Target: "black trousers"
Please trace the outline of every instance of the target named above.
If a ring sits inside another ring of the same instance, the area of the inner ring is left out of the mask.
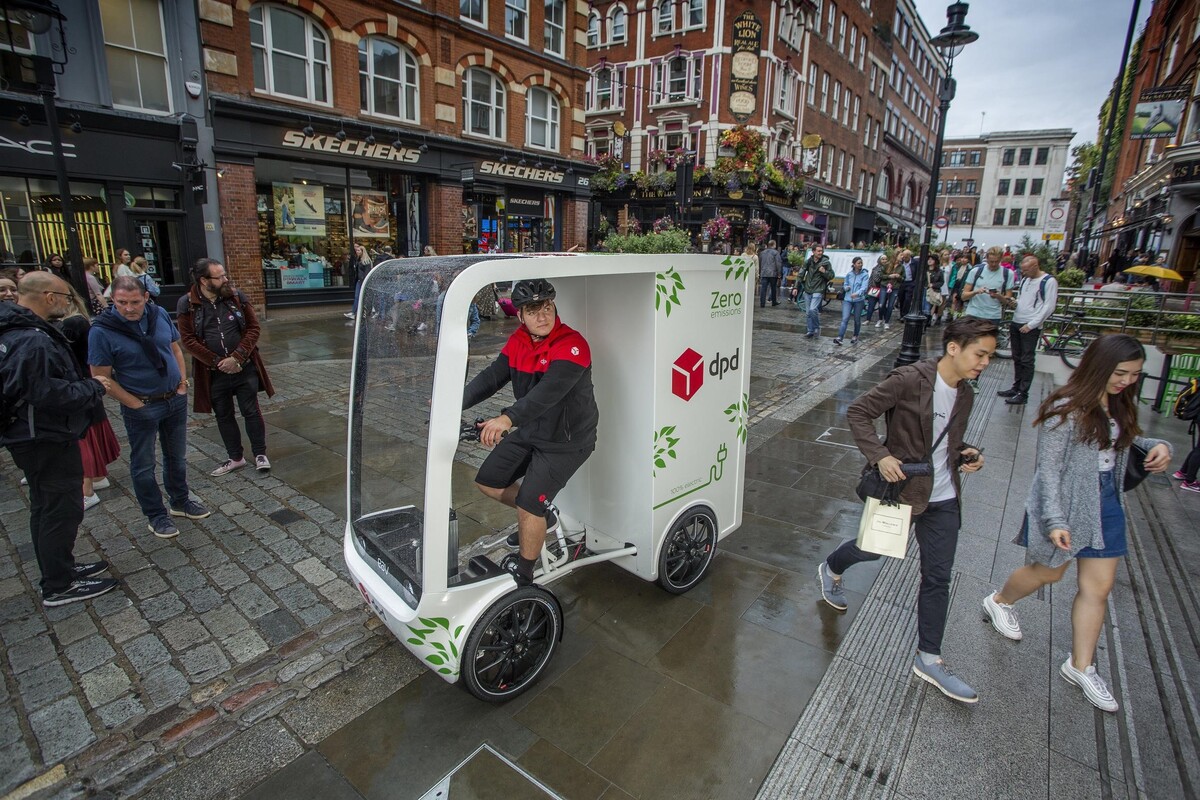
[[[949,601],[949,590],[960,524],[960,514],[957,499],[930,503],[923,513],[914,517],[916,538],[920,552],[921,579],[918,594],[918,648],[922,652],[939,656],[946,623]],[[880,559],[880,555],[863,551],[856,546],[855,540],[847,540],[826,558],[828,569],[835,574],[841,574],[854,564]]]
[[[41,574],[40,586],[43,596],[66,590],[74,579],[73,547],[84,515],[82,490],[83,468],[78,441],[56,442],[37,441],[27,444],[8,446],[15,464],[23,471],[29,486],[31,503],[30,516],[30,531],[32,543]]]
[[[1200,473],[1200,446],[1195,446],[1189,453],[1185,459],[1180,469],[1184,474],[1189,482],[1196,482]]]
[[[210,397],[218,428],[229,458],[236,460],[243,458],[243,446],[240,432],[234,413],[234,398],[242,416],[253,455],[266,455],[266,436],[265,427],[257,397],[259,386],[257,371],[251,367],[230,375],[215,369],[212,373]]]
[[[1040,334],[1040,329],[1033,329],[1026,333],[1021,332],[1022,325],[1013,321],[1010,325],[1010,342],[1011,354],[1014,366],[1014,381],[1012,389],[1026,396],[1034,378],[1037,345]]]
[[[895,307],[902,319],[905,316],[909,313],[911,304],[916,287],[915,281],[900,283]],[[920,314],[919,306],[916,310]]]
[[[779,279],[775,277],[760,277],[760,306],[764,308],[769,288],[770,299],[773,305],[777,303],[777,284]]]

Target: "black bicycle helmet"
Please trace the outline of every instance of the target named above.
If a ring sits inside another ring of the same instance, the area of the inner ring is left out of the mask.
[[[516,282],[512,290],[510,299],[515,307],[519,309],[528,304],[555,300],[556,292],[552,284],[544,279],[529,279]]]

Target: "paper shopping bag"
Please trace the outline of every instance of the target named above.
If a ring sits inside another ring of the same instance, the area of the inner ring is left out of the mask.
[[[888,505],[873,497],[868,497],[862,514],[857,541],[857,546],[864,551],[897,558],[905,558],[911,524],[911,506],[906,504]]]

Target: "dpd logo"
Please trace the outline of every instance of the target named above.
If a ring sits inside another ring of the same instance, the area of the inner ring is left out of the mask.
[[[700,389],[704,383],[705,367],[705,357],[691,348],[687,348],[675,361],[672,368],[672,393],[688,402]],[[739,368],[740,348],[737,348],[731,357],[723,356],[718,352],[707,366],[707,373],[722,381],[726,373],[736,372]]]

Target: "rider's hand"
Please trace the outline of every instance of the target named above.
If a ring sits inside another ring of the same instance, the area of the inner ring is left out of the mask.
[[[501,438],[507,431],[513,427],[511,419],[506,414],[502,414],[489,420],[480,425],[480,440],[483,445],[487,447],[493,447],[500,442]]]
[[[882,477],[889,482],[899,482],[904,480],[905,476],[902,469],[902,462],[898,459],[890,455],[883,458],[878,462],[877,466]]]

